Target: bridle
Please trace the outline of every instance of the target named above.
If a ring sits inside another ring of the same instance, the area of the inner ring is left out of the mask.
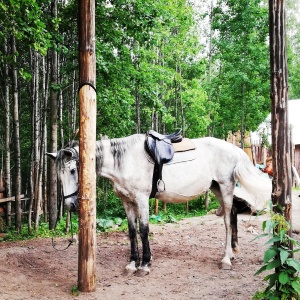
[[[70,164],[73,161],[77,162],[76,163],[76,169],[78,173],[79,163],[79,158],[78,151],[74,148],[68,147],[63,150],[68,150],[72,155],[71,157],[66,163]],[[72,214],[70,211],[70,224],[72,237],[73,238],[69,239],[69,243],[65,248],[61,249],[56,248],[56,247],[54,244],[54,236],[52,236],[52,247],[57,251],[63,251],[69,248],[76,240],[74,237],[73,231],[72,220]],[[73,196],[77,196],[78,194],[78,189],[77,187],[76,191],[68,195],[63,195],[63,201],[68,198],[72,197]],[[56,228],[59,218],[59,213],[61,208],[62,202],[61,200],[60,203],[60,207],[59,207],[55,225],[55,229]]]
[[[79,156],[78,152],[75,148],[69,147],[68,147],[63,150],[68,150],[72,154],[71,158],[65,163],[72,163],[70,162],[75,161],[76,163],[76,168],[78,173],[79,163]],[[72,193],[68,195],[63,195],[63,199],[65,200],[73,196],[77,196],[78,194],[78,187],[77,190]]]

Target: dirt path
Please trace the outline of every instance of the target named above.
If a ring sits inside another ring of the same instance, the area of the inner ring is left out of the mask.
[[[97,287],[96,292],[75,296],[70,294],[72,286],[76,286],[77,276],[77,246],[72,246],[66,251],[57,252],[52,248],[50,239],[41,239],[27,242],[9,243],[0,243],[1,254],[0,261],[0,300],[35,299],[83,299],[87,300],[98,299],[122,299],[126,300],[155,299],[167,300],[204,299],[214,300],[221,299],[250,299],[256,291],[263,288],[262,276],[253,276],[260,267],[262,262],[265,240],[259,239],[252,241],[261,230],[261,222],[267,216],[254,217],[244,214],[238,216],[239,230],[239,243],[241,250],[233,262],[232,270],[221,270],[218,266],[223,254],[225,235],[225,230],[222,218],[213,215],[183,220],[176,224],[151,225],[151,241],[153,262],[150,274],[144,277],[123,274],[129,255],[129,243],[126,233],[111,233],[98,235],[97,244]],[[293,215],[299,215],[300,209],[300,199],[295,197]],[[300,223],[299,218],[294,217],[294,228],[300,230]]]

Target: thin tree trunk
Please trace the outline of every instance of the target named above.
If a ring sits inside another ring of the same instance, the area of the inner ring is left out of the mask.
[[[11,197],[11,165],[10,161],[11,157],[10,146],[10,118],[10,98],[8,78],[9,78],[9,67],[7,61],[5,63],[5,74],[4,78],[5,94],[4,98],[5,100],[5,106],[4,104],[5,110],[5,156],[4,160],[5,168],[4,176],[6,193],[6,197]],[[6,207],[6,218],[7,226],[11,228],[11,202],[7,202]],[[8,40],[4,39],[4,57],[7,57],[8,53],[7,41]]]
[[[41,160],[40,162],[41,154],[40,152],[41,148],[40,120],[41,118],[40,106],[39,91],[39,57],[38,53],[35,53],[36,62],[35,67],[35,117],[36,121],[34,125],[35,138],[34,143],[34,184],[35,188],[34,192],[35,196],[35,230],[37,230],[39,224],[40,214],[41,208],[40,210],[41,202],[41,189],[40,172]]]
[[[49,206],[49,228],[54,229],[56,224],[57,214],[57,174],[55,162],[52,160],[50,160],[50,169]],[[58,110],[58,100],[57,98],[58,94],[56,89],[52,88],[50,90],[50,152],[57,152],[57,136],[58,126],[57,122]],[[56,86],[58,82],[57,61],[57,52],[53,47],[51,50],[51,84]],[[51,4],[52,10],[51,14],[53,18],[57,18],[57,0],[53,0]]]
[[[77,105],[76,101],[77,97],[76,92],[76,72],[74,69],[73,76],[72,94],[71,101],[72,99],[71,112],[71,123],[72,133],[75,133],[76,131],[76,114],[77,110],[76,109]]]
[[[44,156],[47,143],[47,118],[48,100],[47,102],[48,97],[48,93],[49,79],[48,75],[49,65],[49,61],[48,56],[46,61],[45,63],[45,59],[43,56],[43,111],[42,132],[43,132],[41,141],[42,139],[41,159],[41,163],[43,167],[41,171],[42,180],[43,200],[43,206],[44,222],[47,222],[48,218],[48,204],[47,183],[47,161]]]
[[[213,13],[213,0],[211,0],[210,12],[209,19],[209,27],[210,25],[209,32],[209,65],[208,80],[209,84],[211,84],[212,66],[212,37],[213,29],[212,31]],[[208,116],[210,120],[211,118],[211,105],[210,103],[212,102],[211,91],[209,91],[208,98],[209,105]],[[213,130],[212,125],[208,125],[207,130],[207,136],[212,136],[213,134]],[[208,197],[209,196],[206,196],[206,200]]]
[[[18,82],[18,75],[16,63],[16,45],[15,38],[13,35],[11,38],[11,48],[13,60],[12,77],[13,102],[13,113],[14,135],[15,157],[14,156],[15,166],[15,225],[17,232],[21,231],[22,224],[21,213],[21,202],[20,198],[21,192],[21,166],[20,161],[21,157],[20,148],[19,122],[19,105]]]
[[[141,131],[141,127],[140,110],[140,99],[139,88],[139,84],[136,80],[135,92],[135,96],[136,112],[136,133],[140,133]]]

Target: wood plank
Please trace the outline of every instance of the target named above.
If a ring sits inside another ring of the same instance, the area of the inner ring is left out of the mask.
[[[8,202],[13,201],[15,201],[15,196],[11,196],[13,197],[4,198],[0,199],[0,203]],[[24,196],[24,194],[22,194],[21,193],[20,198],[23,198]]]

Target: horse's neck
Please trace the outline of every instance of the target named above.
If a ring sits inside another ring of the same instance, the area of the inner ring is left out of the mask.
[[[98,176],[104,177],[110,179],[115,176],[114,175],[115,171],[114,170],[114,158],[111,152],[110,139],[107,139],[103,140],[97,141],[96,148],[96,172]]]
[[[116,181],[124,175],[124,167],[125,169],[128,162],[128,156],[130,157],[134,156],[132,152],[135,152],[143,143],[143,135],[134,135],[128,137],[117,139],[110,140],[106,139],[97,142],[97,150],[96,157],[98,162],[97,171],[97,175],[103,177],[107,178],[113,181]]]

